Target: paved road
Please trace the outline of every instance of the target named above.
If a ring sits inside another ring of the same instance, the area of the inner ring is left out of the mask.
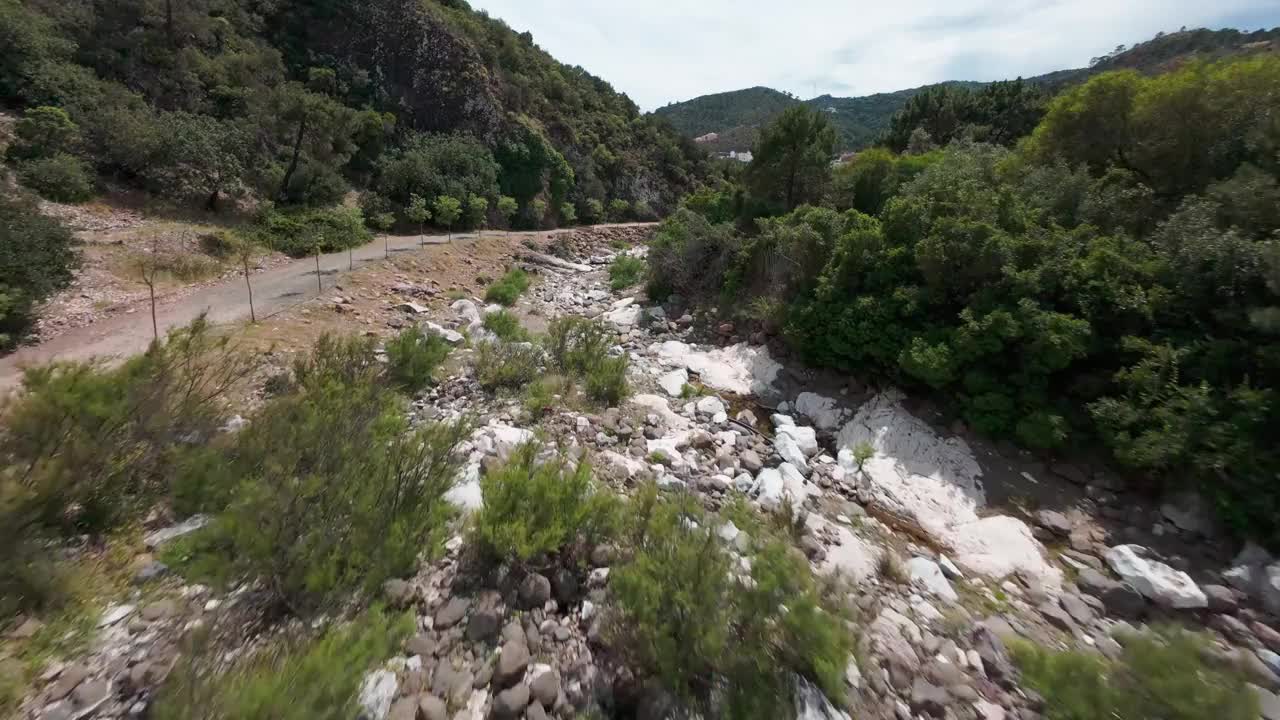
[[[0,360],[0,391],[14,387],[20,380],[23,367],[58,360],[82,360],[128,356],[145,350],[153,336],[149,307],[142,303],[136,312],[114,316],[88,326],[71,330],[42,344],[26,347]],[[235,322],[250,317],[249,304],[243,276],[206,287],[175,301],[160,303],[157,310],[157,323],[162,334],[168,329],[188,324],[204,311],[213,323]],[[303,258],[252,276],[254,308],[260,320],[318,296],[315,258]],[[325,289],[332,288],[349,265],[348,251],[320,256],[320,279]],[[387,243],[392,254],[416,252],[424,239],[426,244],[446,244],[448,236],[388,237]],[[354,249],[351,255],[356,268],[385,259],[384,239],[380,237],[367,245]],[[453,234],[453,241],[472,239],[473,234]]]

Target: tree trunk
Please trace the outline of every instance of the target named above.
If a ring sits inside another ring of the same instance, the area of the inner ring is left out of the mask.
[[[299,163],[302,143],[305,137],[308,116],[304,114],[301,119],[296,135],[290,164],[284,176],[279,192],[279,199],[284,200],[290,183]]]
[[[154,279],[152,279],[148,284],[151,309],[151,316],[153,327],[153,339],[158,341],[158,327],[156,307],[156,301]]]
[[[251,314],[251,323],[256,324],[256,314],[253,297],[252,287],[250,277],[248,259],[246,255],[243,259],[244,274],[248,291],[248,297]]]
[[[320,253],[318,245],[315,254],[315,259],[317,280],[318,294],[323,292],[321,271],[320,268]]]
[[[220,198],[220,189],[214,189],[211,193],[206,203],[206,209],[212,212],[217,212]]]

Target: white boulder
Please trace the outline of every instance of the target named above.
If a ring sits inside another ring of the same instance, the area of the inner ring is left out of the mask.
[[[683,368],[679,368],[666,373],[657,379],[658,385],[665,392],[672,397],[679,397],[683,394],[684,388],[688,383],[689,379],[688,371]]]
[[[681,367],[698,374],[703,384],[714,389],[740,395],[768,395],[774,392],[773,385],[782,367],[770,357],[766,348],[742,344],[702,351],[680,341],[667,341],[660,345],[657,353],[660,360],[669,367]]]
[[[930,593],[953,604],[959,600],[956,592],[944,575],[940,566],[931,560],[921,557],[915,557],[906,563],[906,568],[912,581],[917,583]]]
[[[390,707],[398,692],[399,684],[395,673],[389,670],[383,669],[368,673],[364,678],[361,684],[358,695],[358,704],[363,711],[362,715],[370,720],[384,720],[388,715]]]
[[[774,444],[775,449],[785,462],[794,466],[804,474],[808,474],[809,470],[808,462],[805,454],[792,436],[785,434],[777,434]]]
[[[1106,554],[1105,559],[1112,570],[1147,598],[1167,608],[1182,609],[1195,609],[1207,607],[1207,598],[1190,576],[1163,563],[1146,557],[1149,553],[1147,548],[1137,545],[1122,545],[1111,548]]]
[[[792,425],[777,426],[775,430],[777,436],[788,435],[808,458],[817,454],[821,449],[816,436],[815,428]]]
[[[695,407],[698,414],[704,416],[713,417],[726,412],[726,408],[723,402],[718,397],[708,396],[699,399],[696,403]]]
[[[820,429],[829,431],[838,428],[850,415],[849,411],[840,407],[835,399],[809,392],[799,394],[794,404],[795,411],[808,418]]]

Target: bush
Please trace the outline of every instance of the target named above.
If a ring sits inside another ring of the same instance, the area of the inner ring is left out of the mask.
[[[530,278],[521,268],[513,268],[486,290],[485,298],[487,302],[510,306],[514,304],[518,298],[530,286]]]
[[[540,348],[532,343],[514,342],[483,342],[477,345],[474,362],[477,380],[487,390],[517,389],[525,386],[537,378],[542,369],[545,355]]]
[[[269,210],[259,218],[255,231],[260,244],[294,257],[304,257],[314,254],[318,250],[323,253],[334,252],[362,245],[372,240],[372,235],[365,224],[362,212],[357,208],[334,207],[333,208],[285,212]]]
[[[541,376],[528,386],[524,395],[524,407],[532,415],[536,417],[544,414],[554,406],[558,396],[562,399],[569,395],[573,390],[572,381],[560,375]]]
[[[598,360],[587,372],[585,378],[585,391],[591,399],[613,406],[619,405],[630,393],[630,387],[627,378],[629,360],[625,355],[617,357],[605,357]]]
[[[692,300],[704,300],[718,296],[724,286],[728,269],[742,242],[730,223],[713,224],[701,215],[683,207],[661,224],[651,244],[648,257],[649,271],[649,294],[652,299],[661,301],[673,292]]]
[[[620,254],[614,259],[609,268],[610,285],[613,290],[618,291],[639,284],[644,277],[647,266],[644,260],[630,255]]]
[[[28,370],[23,379],[24,391],[8,409],[6,430],[0,444],[6,462],[23,481],[18,488],[6,477],[0,496],[20,497],[23,519],[33,528],[55,529],[65,532],[102,532],[138,515],[170,489],[169,481],[177,460],[195,442],[208,441],[225,422],[223,395],[251,369],[253,360],[235,350],[227,338],[215,338],[207,322],[201,318],[188,327],[172,331],[166,339],[114,369],[91,364],[60,363]]]
[[[91,199],[94,194],[94,182],[91,171],[83,161],[72,155],[65,153],[57,153],[50,156],[26,161],[20,166],[19,173],[22,184],[49,200],[68,203],[79,203]]]
[[[584,376],[606,356],[617,335],[601,322],[575,316],[563,316],[552,321],[542,342],[553,367],[563,374],[578,377]]]
[[[1112,662],[1096,654],[1071,651],[1055,652],[1024,642],[1012,646],[1013,657],[1021,669],[1024,681],[1043,696],[1048,720],[1091,720],[1108,716],[1128,720],[1198,720],[1211,717],[1227,720],[1252,720],[1259,715],[1258,701],[1241,674],[1208,660],[1206,638],[1178,629],[1165,628],[1149,633],[1129,635],[1122,639],[1124,647],[1120,658]]]
[[[840,615],[825,609],[807,561],[783,540],[771,537],[765,527],[755,522],[747,531],[756,540],[749,577],[742,577],[717,532],[723,519],[704,513],[694,497],[678,497],[663,503],[651,487],[632,503],[633,535],[628,541],[635,555],[611,576],[610,583],[620,611],[610,632],[610,640],[637,668],[661,681],[675,696],[707,715],[741,718],[777,718],[791,715],[793,672],[816,682],[831,697],[842,704],[845,692],[844,673],[853,641]]]
[[[240,248],[240,241],[229,232],[220,230],[199,235],[199,245],[201,252],[214,258],[223,259],[231,257]]]
[[[345,382],[340,375],[313,375],[297,392],[270,402],[237,437],[230,454],[233,502],[215,523],[238,568],[263,578],[275,596],[296,612],[318,609],[354,590],[368,590],[412,570],[420,553],[432,554],[440,548],[452,510],[442,496],[452,487],[460,463],[453,452],[470,431],[464,424],[430,425],[410,433],[400,400],[370,377]]]
[[[484,327],[502,340],[512,342],[521,342],[529,340],[529,334],[522,326],[519,319],[511,312],[504,310],[498,312],[488,313],[483,320]]]
[[[436,369],[447,357],[452,347],[437,334],[426,335],[419,327],[412,327],[403,331],[386,344],[389,377],[393,382],[407,391],[416,392],[434,383],[433,374]]]
[[[330,628],[318,637],[278,640],[239,661],[228,671],[219,672],[204,665],[216,665],[220,655],[207,646],[200,651],[186,653],[155,699],[150,715],[158,720],[187,720],[196,717],[206,720],[234,720],[240,718],[272,718],[276,720],[347,720],[358,715],[357,696],[364,674],[395,653],[415,628],[411,615],[390,615],[374,608],[344,625]]]
[[[78,257],[72,248],[73,237],[69,229],[56,219],[42,214],[30,196],[20,193],[0,193],[0,350],[8,349],[24,336],[32,324],[32,307],[71,282]]]
[[[541,445],[535,441],[520,446],[502,467],[485,475],[480,481],[486,503],[472,520],[476,541],[491,558],[526,563],[540,556],[556,553],[578,544],[588,547],[613,534],[618,524],[619,501],[612,493],[595,487],[589,462],[582,460],[572,463],[562,455],[539,459]]]

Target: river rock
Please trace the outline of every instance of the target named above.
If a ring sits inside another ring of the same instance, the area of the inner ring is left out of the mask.
[[[849,416],[849,411],[840,407],[838,402],[834,399],[810,392],[799,393],[794,405],[795,411],[811,420],[816,427],[823,430],[832,431],[837,429]]]
[[[689,383],[689,372],[682,367],[661,375],[657,382],[660,388],[669,395],[673,397],[681,397],[684,391],[685,386]]]
[[[698,375],[702,384],[713,389],[738,395],[758,395],[764,397],[772,396],[776,392],[773,386],[782,367],[770,357],[766,348],[740,344],[703,351],[679,341],[667,341],[660,345],[657,353],[660,361],[670,367],[683,368]]]
[[[777,426],[775,432],[778,440],[787,435],[803,453],[805,457],[814,457],[821,449],[816,436],[816,431],[812,427],[792,425]]]
[[[905,564],[912,581],[919,584],[935,596],[952,603],[958,602],[959,598],[956,592],[944,575],[939,565],[931,560],[921,557],[915,557]]]
[[[382,720],[387,717],[392,703],[398,691],[398,682],[395,673],[384,669],[370,672],[364,678],[361,684],[358,695],[358,703],[364,715],[372,720]]]
[[[1109,549],[1105,558],[1112,570],[1146,597],[1165,607],[1177,609],[1194,609],[1208,607],[1208,601],[1205,595],[1188,575],[1165,564],[1148,558],[1149,550],[1139,545],[1122,545]]]

